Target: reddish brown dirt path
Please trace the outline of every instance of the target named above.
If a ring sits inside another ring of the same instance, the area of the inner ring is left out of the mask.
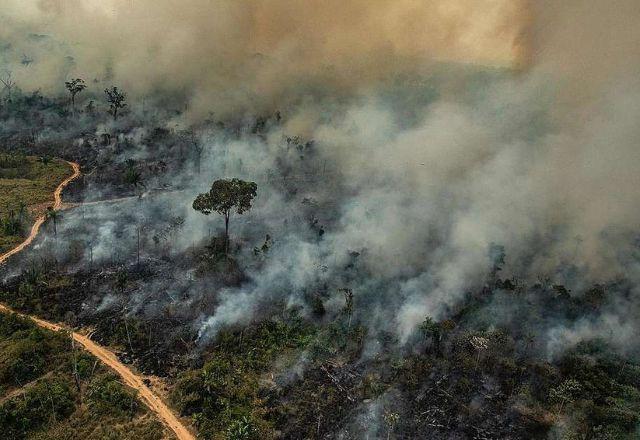
[[[170,429],[174,432],[178,440],[194,440],[195,438],[158,396],[155,395],[144,383],[142,378],[137,375],[117,359],[116,355],[107,349],[97,344],[87,337],[79,333],[71,332],[73,338],[89,352],[118,374],[128,386],[138,391],[138,395],[146,406],[157,415],[162,422]],[[16,312],[4,305],[0,303],[0,312],[11,313],[15,313],[20,316],[28,318],[34,321],[40,327],[53,331],[70,331],[65,326],[49,322],[30,315],[24,315]]]
[[[46,219],[46,214],[44,213],[39,215],[31,229],[29,236],[24,241],[14,248],[4,254],[0,255],[0,265],[4,263],[7,259],[23,250],[30,245],[37,236],[42,225]],[[54,203],[51,207],[55,210],[59,210],[62,206],[62,199],[61,195],[64,188],[71,182],[80,176],[80,167],[77,163],[71,162],[66,162],[73,168],[73,174],[67,178],[58,186],[54,192]]]
[[[157,415],[164,425],[174,432],[178,440],[195,440],[195,438],[173,413],[164,402],[145,385],[142,378],[118,360],[115,354],[94,342],[88,337],[70,330],[62,325],[49,322],[30,315],[23,315],[0,303],[0,312],[16,314],[31,319],[40,327],[53,331],[65,331],[70,332],[74,340],[81,344],[85,349],[118,374],[126,384],[136,390],[144,404]],[[0,264],[4,263],[7,259],[23,250],[33,242],[46,218],[44,214],[38,217],[32,228],[29,236],[25,241],[6,253],[0,256]],[[73,169],[73,175],[63,181],[55,190],[53,209],[58,210],[62,207],[62,191],[70,182],[80,176],[80,168],[78,164],[73,162],[68,162]]]

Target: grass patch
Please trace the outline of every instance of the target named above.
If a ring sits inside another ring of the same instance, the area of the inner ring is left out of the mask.
[[[172,401],[183,416],[190,416],[201,438],[220,440],[225,439],[261,440],[276,438],[277,434],[268,418],[268,408],[261,390],[261,377],[277,359],[286,358],[288,353],[296,353],[308,345],[314,334],[314,328],[305,324],[302,319],[294,315],[283,320],[279,319],[268,320],[240,331],[223,331],[217,338],[216,345],[212,350],[202,368],[187,371],[180,374],[171,396]]]

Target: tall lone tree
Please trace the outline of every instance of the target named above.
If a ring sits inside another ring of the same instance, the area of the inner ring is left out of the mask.
[[[115,86],[110,89],[105,89],[105,93],[107,96],[107,100],[110,105],[110,112],[113,116],[115,121],[116,119],[117,121],[118,111],[126,106],[126,94],[120,91]]]
[[[203,193],[197,196],[193,203],[193,208],[198,211],[206,215],[216,212],[224,217],[225,221],[225,252],[228,256],[229,246],[229,221],[231,213],[234,209],[239,215],[251,209],[252,200],[257,196],[257,185],[253,182],[247,182],[236,178],[229,179],[217,180],[213,183],[211,188],[207,193]]]
[[[83,79],[77,78],[70,81],[65,82],[65,86],[71,95],[71,99],[72,109],[75,114],[75,99],[76,95],[86,89],[86,85]]]

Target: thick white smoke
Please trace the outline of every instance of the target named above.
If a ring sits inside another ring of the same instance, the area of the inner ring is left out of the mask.
[[[68,75],[96,78],[98,85],[116,82],[137,95],[167,93],[187,98],[191,115],[284,112],[284,125],[270,129],[266,142],[215,140],[207,144],[209,156],[199,189],[203,191],[213,178],[232,175],[259,181],[261,195],[247,222],[236,229],[239,236],[275,231],[275,247],[266,265],[250,275],[255,282],[223,292],[217,314],[204,320],[203,334],[234,322],[247,321],[262,302],[277,297],[295,297],[311,283],[339,278],[349,251],[359,251],[364,276],[346,281],[363,303],[373,303],[368,319],[395,331],[405,341],[427,314],[442,319],[469,290],[481,285],[491,268],[487,250],[494,243],[505,246],[507,257],[504,273],[529,280],[544,276],[558,282],[575,283],[562,268],[571,267],[584,283],[637,276],[630,261],[640,216],[639,174],[640,66],[640,7],[637,1],[498,1],[267,1],[124,1],[85,2],[66,0],[40,2],[10,0],[1,14],[0,40],[7,43],[1,55],[22,88],[56,88]],[[283,225],[283,214],[298,210],[300,200],[281,193],[281,188],[259,180],[275,169],[283,138],[296,135],[315,140],[316,164],[327,164],[326,187],[300,189],[324,203],[334,198],[334,213],[326,220],[327,232],[320,243],[312,243],[297,221]],[[584,323],[563,337],[554,328],[554,341],[574,340],[573,334],[588,334]],[[522,67],[519,71],[487,69],[485,65]],[[20,64],[22,52],[34,58],[33,64]]]

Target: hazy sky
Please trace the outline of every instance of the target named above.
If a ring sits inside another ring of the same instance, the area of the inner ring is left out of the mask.
[[[192,95],[194,108],[206,107],[205,101],[217,100],[217,110],[266,105],[282,99],[292,85],[315,84],[351,91],[393,74],[424,68],[436,59],[509,66],[517,59],[519,39],[524,21],[520,2],[511,0],[315,0],[90,0],[5,0],[0,16],[0,39],[12,46],[4,61],[12,66],[19,84],[26,89],[60,90],[61,79],[71,76],[102,79],[107,75],[133,93],[146,93],[159,87]],[[25,53],[35,60],[27,69],[19,63]],[[34,39],[30,34],[48,35],[49,39]]]

